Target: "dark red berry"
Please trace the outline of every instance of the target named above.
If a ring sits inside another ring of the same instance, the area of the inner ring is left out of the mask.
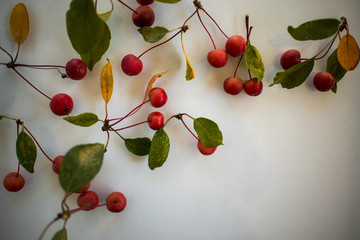
[[[127,200],[123,193],[119,192],[112,192],[106,199],[106,206],[109,211],[114,212],[120,212],[124,210],[126,206],[127,202]]]
[[[284,70],[285,70],[301,62],[300,54],[301,55],[299,51],[295,49],[290,49],[283,53],[280,60],[280,64]]]
[[[155,15],[151,7],[145,5],[141,5],[135,9],[136,13],[135,12],[132,14],[132,18],[133,22],[137,27],[150,26],[154,23],[155,19]]]
[[[216,68],[219,68],[225,66],[227,62],[228,58],[227,52],[223,49],[215,49],[211,51],[210,51],[207,56],[207,59],[210,65]]]
[[[147,118],[148,122],[150,128],[154,130],[157,130],[163,127],[164,123],[164,117],[162,113],[158,112],[153,112],[149,114]]]
[[[141,5],[149,5],[153,3],[155,1],[153,0],[135,0]]]
[[[77,203],[80,209],[81,208],[83,210],[88,211],[93,209],[97,207],[99,203],[99,199],[97,193],[96,193],[92,191],[86,191],[78,196]]]
[[[67,115],[72,111],[73,107],[73,102],[72,98],[68,95],[63,93],[61,93],[56,95],[51,99],[50,103],[50,107],[53,113],[59,116],[62,116]]]
[[[164,89],[162,88],[156,87],[152,89],[151,89],[149,93],[149,99],[152,106],[156,108],[162,107],[167,101],[168,97]]]
[[[243,81],[239,78],[234,77],[230,77],[224,80],[223,87],[225,92],[232,95],[236,95],[240,93],[243,89]]]
[[[316,89],[322,92],[324,92],[328,91],[334,87],[335,81],[333,77],[330,73],[326,71],[321,71],[323,72],[319,72],[314,76],[313,81],[313,83]]]
[[[141,72],[143,68],[143,64],[141,60],[139,58],[132,54],[128,54],[123,58],[121,63],[121,67],[123,71],[126,75],[131,76],[137,75]]]
[[[66,71],[66,75],[71,79],[76,80],[80,80],[84,78],[87,72],[87,68],[85,63],[80,59],[71,59],[71,60],[67,62],[65,69]]]
[[[60,155],[55,158],[53,163],[52,166],[53,171],[57,174],[59,173],[60,167],[64,157],[63,155]]]
[[[261,94],[262,90],[263,90],[263,86],[262,82],[258,83],[258,79],[256,78],[252,78],[252,79],[245,81],[244,86],[244,90],[248,95],[252,96],[256,96],[260,94]]]
[[[217,147],[213,148],[209,147],[206,147],[205,144],[204,146],[200,140],[199,139],[197,146],[197,147],[201,154],[206,155],[210,155],[214,153],[216,151]]]
[[[23,188],[25,184],[25,180],[24,179],[19,173],[15,172],[10,172],[12,173],[7,174],[4,179],[3,182],[4,187],[9,191],[11,192],[15,192],[19,191]]]
[[[226,42],[225,49],[227,53],[231,56],[235,57],[240,56],[240,55],[245,53],[246,47],[246,42],[244,38],[242,36],[238,35],[233,35],[235,36],[231,36]]]

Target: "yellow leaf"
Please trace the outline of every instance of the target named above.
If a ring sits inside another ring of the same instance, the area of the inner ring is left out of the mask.
[[[29,18],[28,13],[26,7],[23,3],[18,3],[13,9],[13,10],[10,17],[10,30],[13,37],[15,41],[19,45],[21,45],[26,39],[28,35],[29,31]]]
[[[187,81],[189,81],[195,78],[195,73],[191,64],[189,60],[185,51],[185,49],[183,43],[183,32],[181,32],[181,39],[182,49],[186,59],[186,73],[185,77]]]
[[[340,40],[337,52],[337,57],[339,62],[343,68],[347,71],[354,70],[356,67],[358,63],[360,58],[360,54],[359,47],[354,37],[348,34],[344,36]]]
[[[103,67],[101,74],[101,88],[102,96],[106,104],[108,103],[111,97],[113,90],[113,79],[112,66],[109,60],[110,59],[107,59],[108,63]]]

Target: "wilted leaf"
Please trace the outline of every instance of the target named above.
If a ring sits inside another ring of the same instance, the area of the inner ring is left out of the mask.
[[[153,170],[158,167],[161,167],[167,159],[170,148],[170,142],[168,136],[162,127],[161,129],[157,130],[153,137],[150,149],[148,160],[148,165],[151,170]]]
[[[274,82],[269,86],[273,86],[275,84],[281,84],[283,88],[287,88],[290,89],[296,87],[300,85],[304,82],[311,72],[313,68],[314,64],[314,58],[312,58],[297,64],[290,68],[282,72],[278,72],[274,78]]]
[[[104,144],[94,143],[96,144],[90,144],[78,145],[69,150],[64,157],[63,161],[60,168],[59,175],[59,181],[61,186],[67,193],[76,191],[80,189],[93,179],[100,169],[103,161],[104,153]]]
[[[253,46],[249,44],[249,45],[246,46],[246,49],[244,55],[247,68],[249,69],[251,73],[252,73],[257,77],[258,81],[258,83],[263,79],[264,73],[264,65],[262,61],[261,57],[257,49]]]
[[[94,45],[98,43],[103,36],[104,32],[104,21],[97,15],[94,4],[93,0],[72,0],[70,7],[66,15],[67,32],[73,47],[79,54],[83,54],[88,53],[93,49]]]
[[[194,119],[193,125],[195,130],[197,133],[198,137],[204,146],[209,147],[213,148],[223,144],[223,142],[222,144],[223,138],[222,133],[216,123],[209,119],[200,117],[201,118]]]
[[[113,7],[109,10],[101,11],[97,11],[98,14],[101,19],[105,22],[109,19],[114,9],[114,5],[112,1],[110,1],[112,6]]]
[[[107,103],[108,103],[112,95],[113,89],[113,79],[112,66],[109,60],[110,59],[107,59],[108,63],[103,67],[101,74],[101,90],[102,96],[106,104]]]
[[[185,50],[183,42],[183,32],[181,32],[181,40],[182,48],[184,55],[186,59],[186,73],[185,78],[188,82],[189,81],[195,78],[195,73],[193,68],[191,64],[185,51]]]
[[[29,31],[29,18],[28,13],[26,7],[23,3],[18,3],[13,9],[10,18],[10,30],[13,37],[16,43],[20,45],[25,41],[28,35]]]
[[[65,227],[63,228],[57,232],[55,234],[52,239],[53,240],[67,240],[67,231]]]
[[[162,3],[164,3],[173,4],[182,1],[180,0],[155,0]]]
[[[150,151],[151,141],[150,139],[145,137],[145,138],[126,139],[125,140],[125,145],[129,152],[139,156],[143,156],[148,155]]]
[[[20,163],[28,172],[33,173],[34,173],[34,167],[37,156],[37,149],[34,142],[32,138],[22,130],[18,136],[16,142],[16,152],[18,159]]]
[[[153,28],[149,26],[145,26],[140,28],[139,27],[138,31],[143,37],[145,41],[150,43],[154,43],[158,41],[166,35],[169,31],[169,30],[163,27],[157,26]]]
[[[326,69],[327,72],[331,73],[335,81],[335,84],[332,90],[335,94],[337,91],[337,84],[343,77],[346,73],[347,71],[343,69],[339,62],[338,63],[337,52],[337,48],[329,57],[327,60],[327,64]]]
[[[75,116],[70,116],[64,117],[64,121],[65,120],[73,124],[78,126],[87,127],[91,126],[97,122],[98,122],[98,117],[96,114],[92,113],[82,113],[82,114]]]
[[[104,31],[103,31],[101,39],[92,47],[92,49],[85,53],[80,54],[80,55],[82,59],[85,63],[90,71],[92,70],[95,65],[102,57],[109,47],[111,38],[111,34],[110,30],[108,26],[105,22],[101,20],[104,26]]]
[[[288,26],[288,31],[291,36],[295,39],[300,41],[313,40],[317,40],[324,39],[330,37],[336,33],[339,27],[340,21],[337,19],[316,19],[318,20],[314,20],[306,22],[295,28],[291,26]]]
[[[340,40],[337,52],[337,56],[338,60],[341,65],[346,71],[350,71],[355,69],[358,64],[360,56],[359,46],[358,45],[355,38],[348,34],[344,36]]]

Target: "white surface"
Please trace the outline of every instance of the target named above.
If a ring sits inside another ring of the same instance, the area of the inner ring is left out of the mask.
[[[305,57],[310,57],[324,45],[324,41],[299,43],[291,39],[286,30],[288,25],[296,26],[311,19],[347,17],[352,35],[360,41],[360,5],[357,0],[335,1],[286,1],[282,0],[264,1],[227,1],[203,0],[203,5],[228,35],[245,34],[244,17],[248,13],[253,28],[251,39],[262,55],[266,70],[263,93],[257,97],[248,97],[244,92],[235,97],[225,94],[222,89],[222,80],[231,75],[237,61],[231,58],[226,67],[219,69],[209,67],[205,57],[212,48],[211,42],[195,16],[189,23],[190,29],[184,36],[186,49],[196,72],[196,79],[187,83],[184,78],[185,67],[179,38],[143,56],[144,70],[139,76],[130,78],[121,73],[120,64],[123,55],[130,53],[139,54],[152,45],[144,43],[132,24],[129,11],[117,2],[115,11],[108,23],[112,33],[111,47],[104,57],[111,58],[115,80],[114,93],[109,105],[110,116],[121,117],[141,102],[147,82],[153,74],[170,69],[169,73],[155,84],[168,90],[169,102],[162,110],[166,117],[185,111],[195,117],[207,117],[217,122],[223,133],[225,146],[219,147],[214,155],[206,158],[198,153],[195,140],[182,126],[179,121],[174,120],[166,127],[171,143],[169,158],[162,168],[151,171],[147,166],[147,158],[135,157],[128,153],[120,139],[113,134],[100,172],[92,183],[91,190],[98,192],[102,203],[111,191],[121,191],[127,196],[128,204],[123,213],[113,214],[103,208],[75,214],[69,220],[67,226],[69,239],[200,239],[297,240],[309,239],[324,240],[349,240],[360,239],[359,175],[360,97],[359,69],[348,73],[339,85],[337,94],[316,92],[310,80],[294,90],[283,89],[279,86],[268,87],[280,67],[278,62],[282,52],[290,48],[299,48]],[[71,125],[51,113],[47,101],[10,70],[0,67],[1,87],[0,114],[21,118],[50,156],[62,155],[75,144],[106,141],[106,134],[100,130],[100,125],[86,129]],[[0,187],[0,239],[37,239],[45,226],[59,213],[63,192],[49,162],[39,150],[34,175],[21,171],[27,181],[24,190],[11,194]],[[68,59],[78,56],[71,46],[66,33],[65,16],[69,1],[38,1],[24,0],[30,15],[30,35],[22,47],[19,62],[39,64],[65,64]],[[59,92],[69,93],[75,101],[74,114],[90,111],[104,117],[104,106],[99,87],[99,77],[102,66],[107,62],[103,59],[85,79],[79,82],[60,79],[55,72],[23,70],[23,75],[51,96]],[[3,119],[0,123],[1,142],[0,147],[1,156],[0,179],[17,167],[15,149],[16,123]],[[183,1],[175,5],[152,4],[156,17],[155,25],[162,25],[170,29],[178,27],[194,10],[191,0]],[[7,23],[15,2],[0,0],[0,45],[12,53],[16,51]],[[127,137],[152,136],[154,132],[145,125],[123,132]],[[218,46],[223,46],[225,39],[208,19],[202,15]],[[126,123],[135,123],[145,119],[152,108],[147,106]],[[45,239],[49,239],[63,225],[59,221],[48,230]],[[314,71],[325,69],[324,60],[316,63]],[[76,208],[76,198],[71,198],[68,204]],[[8,61],[6,54],[0,54],[0,62]],[[109,3],[100,0],[100,6],[105,9]],[[246,78],[248,74],[243,70],[238,76]],[[132,7],[137,4],[127,1]]]

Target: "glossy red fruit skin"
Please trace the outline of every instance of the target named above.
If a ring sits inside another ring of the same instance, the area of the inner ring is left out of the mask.
[[[197,146],[197,147],[201,154],[206,155],[210,155],[214,153],[216,151],[217,147],[213,148],[207,147],[201,143],[201,142],[199,139]]]
[[[245,81],[244,86],[244,90],[248,95],[252,96],[256,96],[260,95],[263,89],[263,84],[261,81],[258,85],[258,79],[256,78],[252,78],[252,79]]]
[[[153,3],[155,1],[153,0],[135,0],[141,5],[149,5]]]
[[[21,190],[24,187],[25,183],[25,178],[24,180],[23,176],[16,172],[12,172],[8,174],[4,177],[3,184],[6,189],[7,190],[11,192],[17,192]]]
[[[96,193],[92,191],[86,191],[78,196],[77,201],[78,207],[85,211],[89,211],[97,207],[99,203],[99,199],[97,193]]]
[[[74,193],[83,193],[87,191],[88,191],[88,190],[90,187],[90,183],[91,182],[87,183],[84,187]]]
[[[223,87],[225,92],[232,95],[236,95],[240,93],[243,89],[243,82],[240,78],[230,77],[224,80]]]
[[[135,9],[136,13],[135,12],[132,14],[132,18],[133,22],[137,27],[150,26],[154,23],[155,19],[155,15],[154,12],[151,7],[145,5],[141,5]]]
[[[112,192],[106,199],[106,205],[107,209],[111,212],[120,212],[124,210],[127,204],[127,200],[123,193],[119,192]]]
[[[318,91],[325,92],[330,91],[328,90],[332,89],[335,84],[335,81],[333,77],[330,73],[326,71],[321,71],[323,72],[319,72],[314,76],[313,81],[313,83],[315,87]]]
[[[67,115],[72,112],[73,106],[73,102],[72,98],[68,95],[63,93],[59,93],[52,98],[50,102],[50,107],[53,113],[59,116],[63,116]]]
[[[129,76],[133,76],[137,75],[141,72],[143,68],[143,64],[141,60],[139,58],[132,54],[128,54],[123,58],[121,63],[121,67],[124,73]]]
[[[149,127],[154,130],[157,130],[163,127],[164,123],[164,115],[162,113],[158,112],[153,112],[149,114],[147,118]]]
[[[210,65],[216,68],[218,68],[222,67],[226,65],[228,59],[228,55],[226,51],[223,49],[213,49],[215,50],[210,51],[207,56],[207,59]]]
[[[295,49],[290,49],[283,53],[280,59],[280,63],[281,67],[285,70],[301,62],[301,55],[299,51]]]
[[[163,88],[155,87],[156,88],[152,88],[149,93],[149,98],[150,102],[153,107],[158,108],[163,106],[166,104],[168,97],[164,89]]]
[[[233,57],[237,57],[245,53],[246,47],[246,42],[244,38],[242,36],[238,35],[233,35],[235,36],[232,36],[227,40],[225,45],[225,49],[228,54]]]
[[[79,80],[83,79],[86,75],[87,71],[87,67],[85,63],[80,59],[76,59],[72,59],[69,61],[68,61],[65,67],[66,74],[70,79],[75,80]]]
[[[60,167],[64,157],[63,155],[60,155],[55,158],[53,163],[52,166],[53,171],[57,174],[59,173]]]

